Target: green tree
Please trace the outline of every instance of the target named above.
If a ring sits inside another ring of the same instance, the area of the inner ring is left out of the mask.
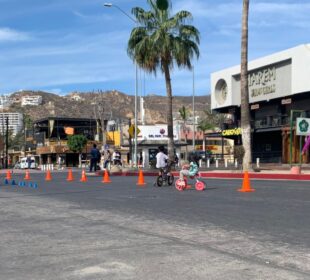
[[[69,148],[72,152],[78,153],[82,153],[83,148],[84,148],[87,143],[87,139],[86,136],[82,135],[71,135],[73,136],[68,136],[68,139],[67,144]]]
[[[241,93],[241,123],[242,139],[242,143],[244,148],[243,165],[243,171],[248,171],[251,167],[252,162],[252,158],[251,135],[250,114],[249,105],[249,101],[248,78],[248,25],[249,3],[250,0],[243,0],[242,25],[241,48],[241,75],[240,79]]]
[[[23,118],[23,122],[24,128],[28,130],[31,129],[32,129],[33,125],[33,120],[30,118],[32,117],[26,114],[24,114]]]
[[[192,18],[191,12],[185,11],[180,11],[170,17],[172,7],[170,0],[147,0],[150,10],[146,11],[139,7],[132,8],[132,13],[136,19],[137,25],[132,31],[128,43],[128,55],[143,69],[147,72],[156,74],[158,70],[164,74],[166,87],[167,103],[168,148],[169,159],[174,160],[173,124],[172,107],[173,102],[172,93],[171,77],[170,73],[174,66],[192,69],[191,61],[194,56],[199,57],[199,51],[198,47],[199,41],[199,32],[194,26],[187,24]]]
[[[67,144],[70,150],[75,153],[79,153],[79,166],[81,166],[81,156],[83,149],[87,143],[87,139],[86,136],[82,135],[71,135],[73,136],[68,136],[68,139]]]

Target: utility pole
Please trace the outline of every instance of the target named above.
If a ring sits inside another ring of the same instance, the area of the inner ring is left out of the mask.
[[[1,163],[3,169],[5,166],[5,140],[4,119],[4,96],[1,96],[2,115],[2,124],[1,135],[3,144],[2,153],[2,161]]]
[[[129,160],[132,160],[133,159],[132,148],[132,138],[129,132],[129,140],[128,138],[129,144]],[[130,117],[128,120],[128,127],[130,128],[132,124],[131,121]]]

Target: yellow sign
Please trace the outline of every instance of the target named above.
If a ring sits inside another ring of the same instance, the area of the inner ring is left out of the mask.
[[[234,128],[236,129],[232,129],[224,130],[222,132],[222,136],[228,136],[237,135],[241,135],[241,128]]]
[[[131,125],[128,130],[129,135],[133,138],[134,138],[135,134],[135,126],[133,125]],[[140,132],[140,131],[138,127],[137,128],[137,136]]]

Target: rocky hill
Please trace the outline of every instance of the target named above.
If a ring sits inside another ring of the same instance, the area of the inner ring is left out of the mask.
[[[134,119],[134,96],[128,95],[117,91],[95,92],[77,92],[62,96],[51,93],[39,91],[21,91],[12,94],[11,99],[15,101],[7,110],[21,112],[29,115],[32,120],[35,120],[51,116],[64,117],[91,118],[95,118],[96,112],[98,105],[104,108],[105,115],[108,119],[113,118]],[[165,96],[149,95],[144,97],[145,120],[146,124],[166,123],[166,116],[167,99]],[[192,109],[192,96],[173,96],[173,113],[175,118],[179,119],[179,109],[184,105],[191,113]],[[195,111],[196,115],[202,115],[204,110],[210,108],[210,96],[195,96]],[[22,96],[33,96],[38,95],[42,96],[42,104],[38,106],[31,106],[29,105],[22,107],[21,102]],[[138,98],[138,113],[140,103]]]

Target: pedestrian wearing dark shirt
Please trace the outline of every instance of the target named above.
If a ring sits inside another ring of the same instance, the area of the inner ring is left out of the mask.
[[[90,172],[92,172],[93,168],[96,173],[97,168],[97,164],[100,159],[100,153],[98,149],[97,150],[97,145],[95,144],[93,144],[93,148],[91,150],[90,155],[91,153],[90,164]]]
[[[28,168],[29,170],[31,167],[31,157],[29,156],[27,156],[26,160]]]

